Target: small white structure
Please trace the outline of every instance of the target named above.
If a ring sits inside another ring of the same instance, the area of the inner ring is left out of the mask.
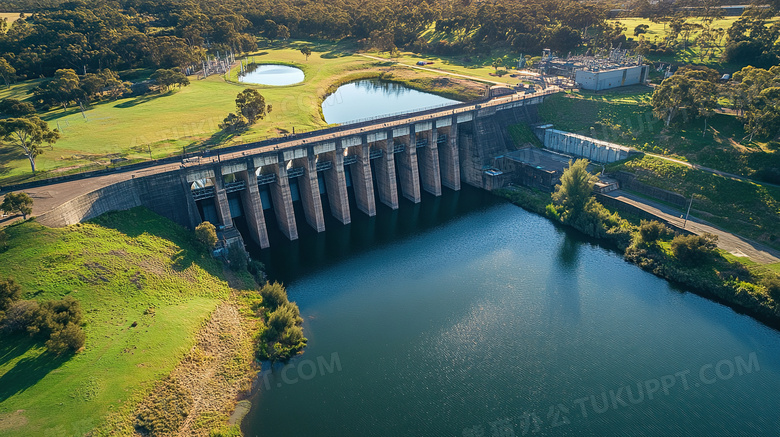
[[[618,87],[645,83],[648,75],[648,65],[635,65],[605,69],[587,69],[577,70],[575,74],[575,82],[580,85],[582,89],[598,91]]]

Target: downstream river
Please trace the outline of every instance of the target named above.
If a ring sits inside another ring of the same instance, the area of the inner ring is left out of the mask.
[[[624,261],[621,255],[479,190],[465,186],[459,194],[448,190],[439,199],[426,195],[418,206],[404,200],[397,212],[381,206],[374,219],[353,211],[353,223],[347,227],[328,221],[328,231],[318,234],[304,230],[296,243],[275,237],[272,248],[260,253],[272,278],[285,281],[291,299],[300,305],[309,347],[286,367],[264,368],[243,427],[247,436],[446,436],[767,435],[780,435],[780,334],[747,317],[680,289]]]

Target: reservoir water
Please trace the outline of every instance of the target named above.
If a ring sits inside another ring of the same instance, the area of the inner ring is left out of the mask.
[[[401,84],[375,79],[364,79],[343,85],[325,99],[322,104],[323,117],[327,123],[344,123],[361,119],[381,116],[403,112],[410,112],[430,107],[458,103],[460,102],[433,94],[411,89]]]
[[[405,201],[397,212],[383,207],[373,219],[354,211],[352,225],[343,226],[330,222],[325,233],[304,232],[298,242],[277,241],[260,255],[273,278],[285,281],[290,298],[299,304],[310,346],[287,366],[264,367],[243,428],[247,436],[506,436],[707,435],[711,436],[772,435],[780,434],[780,334],[756,321],[674,286],[624,261],[619,254],[479,190],[465,186],[459,194],[446,189],[441,199],[426,195],[418,206]]]
[[[257,65],[251,64],[246,73],[239,76],[239,82],[246,83],[279,86],[290,85],[302,82],[305,76],[302,70],[297,68],[284,65],[267,64],[263,65]]]

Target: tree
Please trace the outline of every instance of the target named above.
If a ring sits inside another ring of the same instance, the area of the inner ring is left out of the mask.
[[[768,70],[748,66],[735,73],[728,88],[730,97],[734,103],[734,107],[742,117],[746,126],[746,130],[751,141],[755,135],[775,136],[780,128],[780,70],[780,66],[774,66]]]
[[[702,136],[706,134],[708,119],[715,113],[715,109],[719,108],[718,97],[719,97],[718,86],[713,82],[705,80],[693,80],[694,85],[691,91],[692,94],[691,99],[694,105],[696,115],[704,119],[704,128]]]
[[[55,77],[45,82],[32,90],[32,92],[37,102],[47,106],[54,105],[61,106],[65,110],[71,101],[79,99],[83,92],[80,87],[80,81],[78,76],[73,69],[58,69],[55,73]]]
[[[23,215],[23,219],[26,219],[27,215],[32,213],[33,199],[27,194],[22,192],[14,193],[13,192],[5,195],[5,197],[0,207],[5,213],[19,213]]]
[[[290,38],[290,32],[288,27],[284,25],[279,25],[277,28],[276,35],[279,39],[286,40]]]
[[[690,105],[691,101],[691,91],[692,86],[691,81],[683,75],[676,74],[664,80],[654,91],[652,96],[653,114],[659,118],[664,119],[665,126],[668,127],[673,119],[678,113],[682,107]]]
[[[238,130],[246,126],[246,121],[243,116],[233,113],[229,113],[223,120],[219,125],[221,129],[227,132],[233,132]]]
[[[35,158],[43,152],[41,148],[42,143],[53,144],[60,136],[58,129],[50,130],[48,124],[37,116],[24,118],[12,118],[0,120],[0,138],[2,141],[14,144],[22,148],[25,155],[29,160],[33,174],[35,174]]]
[[[302,48],[301,48],[300,52],[305,56],[306,60],[308,60],[308,57],[312,54],[312,50],[310,47],[306,46]]]
[[[6,85],[6,88],[10,88],[10,82],[15,75],[16,71],[13,66],[12,67],[4,57],[0,57],[0,75],[3,79]]]
[[[639,36],[641,34],[647,33],[648,29],[649,29],[649,25],[645,24],[640,24],[635,27],[635,28],[633,32],[635,36]]]
[[[17,301],[21,298],[22,290],[20,286],[12,279],[6,279],[4,280],[0,280],[0,319],[2,319],[6,311]]]
[[[272,109],[271,105],[266,105],[264,97],[256,90],[248,88],[237,95],[236,102],[237,112],[246,119],[248,125],[254,124],[259,119],[263,119]]]
[[[496,72],[497,72],[499,67],[503,66],[503,59],[501,58],[497,58],[492,62],[491,66],[495,68]]]
[[[35,107],[30,103],[11,98],[0,100],[0,119],[3,116],[10,118],[26,117],[35,114]]]
[[[195,228],[195,234],[197,239],[202,243],[209,249],[213,249],[218,240],[217,239],[216,229],[214,225],[207,221],[204,221]]]
[[[587,171],[587,167],[589,163],[587,159],[579,159],[573,162],[569,160],[569,166],[563,173],[560,180],[562,182],[556,186],[552,197],[555,204],[563,209],[563,215],[564,220],[575,219],[584,212],[591,197],[596,178]]]
[[[182,73],[180,69],[176,68],[171,69],[158,69],[152,74],[150,78],[167,91],[174,85],[178,87],[187,86],[191,83],[190,82],[186,75]]]

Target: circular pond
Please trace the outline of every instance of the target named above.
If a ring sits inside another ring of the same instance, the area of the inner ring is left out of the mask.
[[[239,75],[239,82],[266,85],[280,86],[301,83],[304,79],[304,74],[302,70],[297,68],[284,65],[266,64],[262,65],[250,64],[244,73]]]

